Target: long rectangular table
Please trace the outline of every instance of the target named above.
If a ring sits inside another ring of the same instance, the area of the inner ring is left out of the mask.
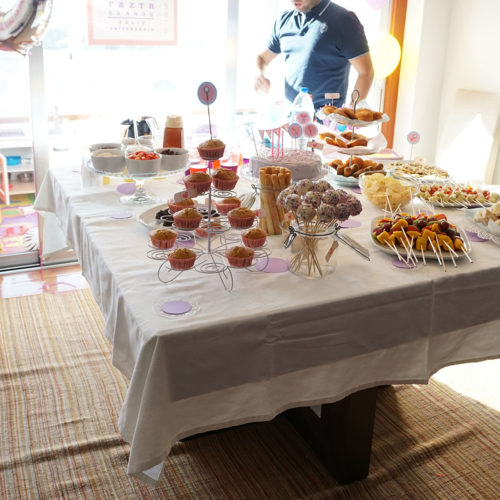
[[[449,264],[445,273],[435,261],[411,271],[392,267],[392,258],[371,245],[369,227],[377,212],[363,201],[364,212],[356,218],[362,227],[343,230],[371,250],[371,262],[365,261],[347,247],[340,246],[336,272],[320,280],[308,280],[289,273],[273,274],[233,270],[234,291],[226,292],[215,277],[188,270],[168,285],[158,281],[157,273],[160,263],[147,257],[148,230],[133,218],[119,222],[109,217],[110,213],[130,208],[121,205],[114,185],[82,190],[80,174],[66,169],[50,169],[42,184],[35,206],[38,210],[55,214],[64,237],[77,253],[85,277],[106,319],[105,333],[113,346],[113,364],[131,380],[119,419],[120,433],[131,446],[128,472],[152,483],[158,478],[162,462],[176,441],[195,434],[241,424],[272,419],[284,410],[325,404],[322,417],[327,434],[329,420],[343,426],[358,420],[361,404],[368,408],[367,417],[356,425],[365,439],[360,445],[344,436],[343,450],[354,448],[352,460],[363,454],[360,465],[337,475],[343,483],[366,475],[375,397],[373,388],[384,384],[425,383],[435,371],[450,364],[500,356],[500,248],[493,242],[473,243],[472,265],[462,257],[456,269]],[[196,313],[186,317],[168,318],[158,312],[159,304],[170,299],[183,299],[195,306]],[[165,199],[181,189],[176,177],[147,181],[147,188]],[[273,256],[285,256],[280,236],[268,238]],[[314,415],[292,413],[291,418],[299,427],[314,419]],[[460,210],[447,210],[450,219],[461,225],[466,221]],[[240,192],[250,191],[250,183],[241,178],[236,189]],[[343,458],[336,457],[332,469],[338,468]],[[135,207],[135,215],[149,207]]]

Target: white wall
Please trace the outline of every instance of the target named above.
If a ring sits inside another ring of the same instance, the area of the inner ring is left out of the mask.
[[[488,177],[488,167],[492,171],[496,163],[495,182],[500,183],[500,160],[497,156],[499,130],[500,60],[498,53],[500,46],[500,0],[408,0],[405,38],[402,61],[394,148],[409,159],[411,149],[405,138],[409,130],[417,130],[421,135],[421,142],[413,148],[413,157],[422,157],[445,168],[454,169],[462,178],[470,171],[470,178]],[[471,102],[476,102],[475,115],[468,118],[466,108],[471,108]],[[465,134],[462,130],[469,130],[476,135],[476,139],[468,141],[469,133]],[[474,144],[480,143],[481,154],[474,150]],[[468,96],[466,91],[470,91],[471,101],[467,104]]]

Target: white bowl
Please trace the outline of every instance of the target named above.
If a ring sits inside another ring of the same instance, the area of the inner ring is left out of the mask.
[[[89,148],[91,152],[101,149],[120,149],[122,144],[118,143],[114,143],[108,142],[110,143],[100,143],[92,144]]]
[[[180,170],[184,168],[188,165],[189,161],[189,154],[188,150],[181,148],[170,147],[168,148],[158,148],[154,151],[161,155],[161,165],[163,170],[172,171]],[[164,154],[166,150],[174,152],[174,154]]]
[[[160,171],[161,161],[161,155],[157,154],[158,158],[149,160],[136,160],[125,157],[128,173],[132,175],[144,176],[148,176],[156,174]]]
[[[95,169],[102,172],[111,173],[122,173],[125,167],[125,158],[122,149],[99,149],[91,152],[91,160]]]

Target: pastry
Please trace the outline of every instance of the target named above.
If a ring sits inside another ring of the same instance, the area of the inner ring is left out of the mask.
[[[171,230],[165,229],[158,229],[150,232],[150,238],[152,243],[156,248],[163,249],[168,249],[172,247],[175,243],[177,237],[177,233]]]
[[[173,200],[168,201],[168,206],[170,210],[170,213],[174,214],[175,213],[185,208],[193,208],[196,206],[196,202],[190,198],[186,198],[188,199],[181,200],[177,202]]]
[[[362,108],[357,110],[355,115],[357,120],[368,121],[373,121],[373,113],[370,109]]]
[[[232,228],[236,228],[243,229],[250,228],[253,224],[256,216],[253,211],[245,207],[240,207],[232,210],[228,212],[228,220]]]
[[[239,198],[235,197],[230,197],[216,202],[216,207],[218,212],[226,216],[228,212],[234,209],[239,207],[241,205],[241,201]]]
[[[265,244],[267,235],[262,229],[254,228],[249,230],[242,234],[242,238],[243,244],[247,247],[252,248],[256,248],[261,247]]]
[[[211,139],[202,143],[197,147],[200,157],[205,160],[210,161],[216,160],[222,157],[224,153],[225,148],[225,144],[221,140],[217,139]]]
[[[198,227],[202,219],[202,215],[195,209],[191,208],[187,208],[175,213],[173,217],[174,222],[176,226],[180,229],[194,229]]]
[[[207,174],[203,172],[196,172],[189,175],[184,179],[184,183],[187,189],[195,189],[198,195],[203,193],[209,190],[211,185],[211,177]]]
[[[178,248],[167,255],[170,265],[173,270],[186,270],[192,268],[195,262],[196,258],[195,252],[187,248]]]
[[[232,266],[241,268],[250,266],[254,255],[254,251],[250,248],[240,246],[236,246],[226,251],[226,256],[230,265]]]
[[[234,171],[222,168],[220,168],[212,175],[212,181],[215,188],[220,190],[227,191],[234,189],[239,178],[239,177]]]

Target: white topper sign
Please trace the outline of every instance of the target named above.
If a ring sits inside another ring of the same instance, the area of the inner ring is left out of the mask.
[[[87,0],[88,10],[88,31],[89,45],[177,45],[177,0]]]

